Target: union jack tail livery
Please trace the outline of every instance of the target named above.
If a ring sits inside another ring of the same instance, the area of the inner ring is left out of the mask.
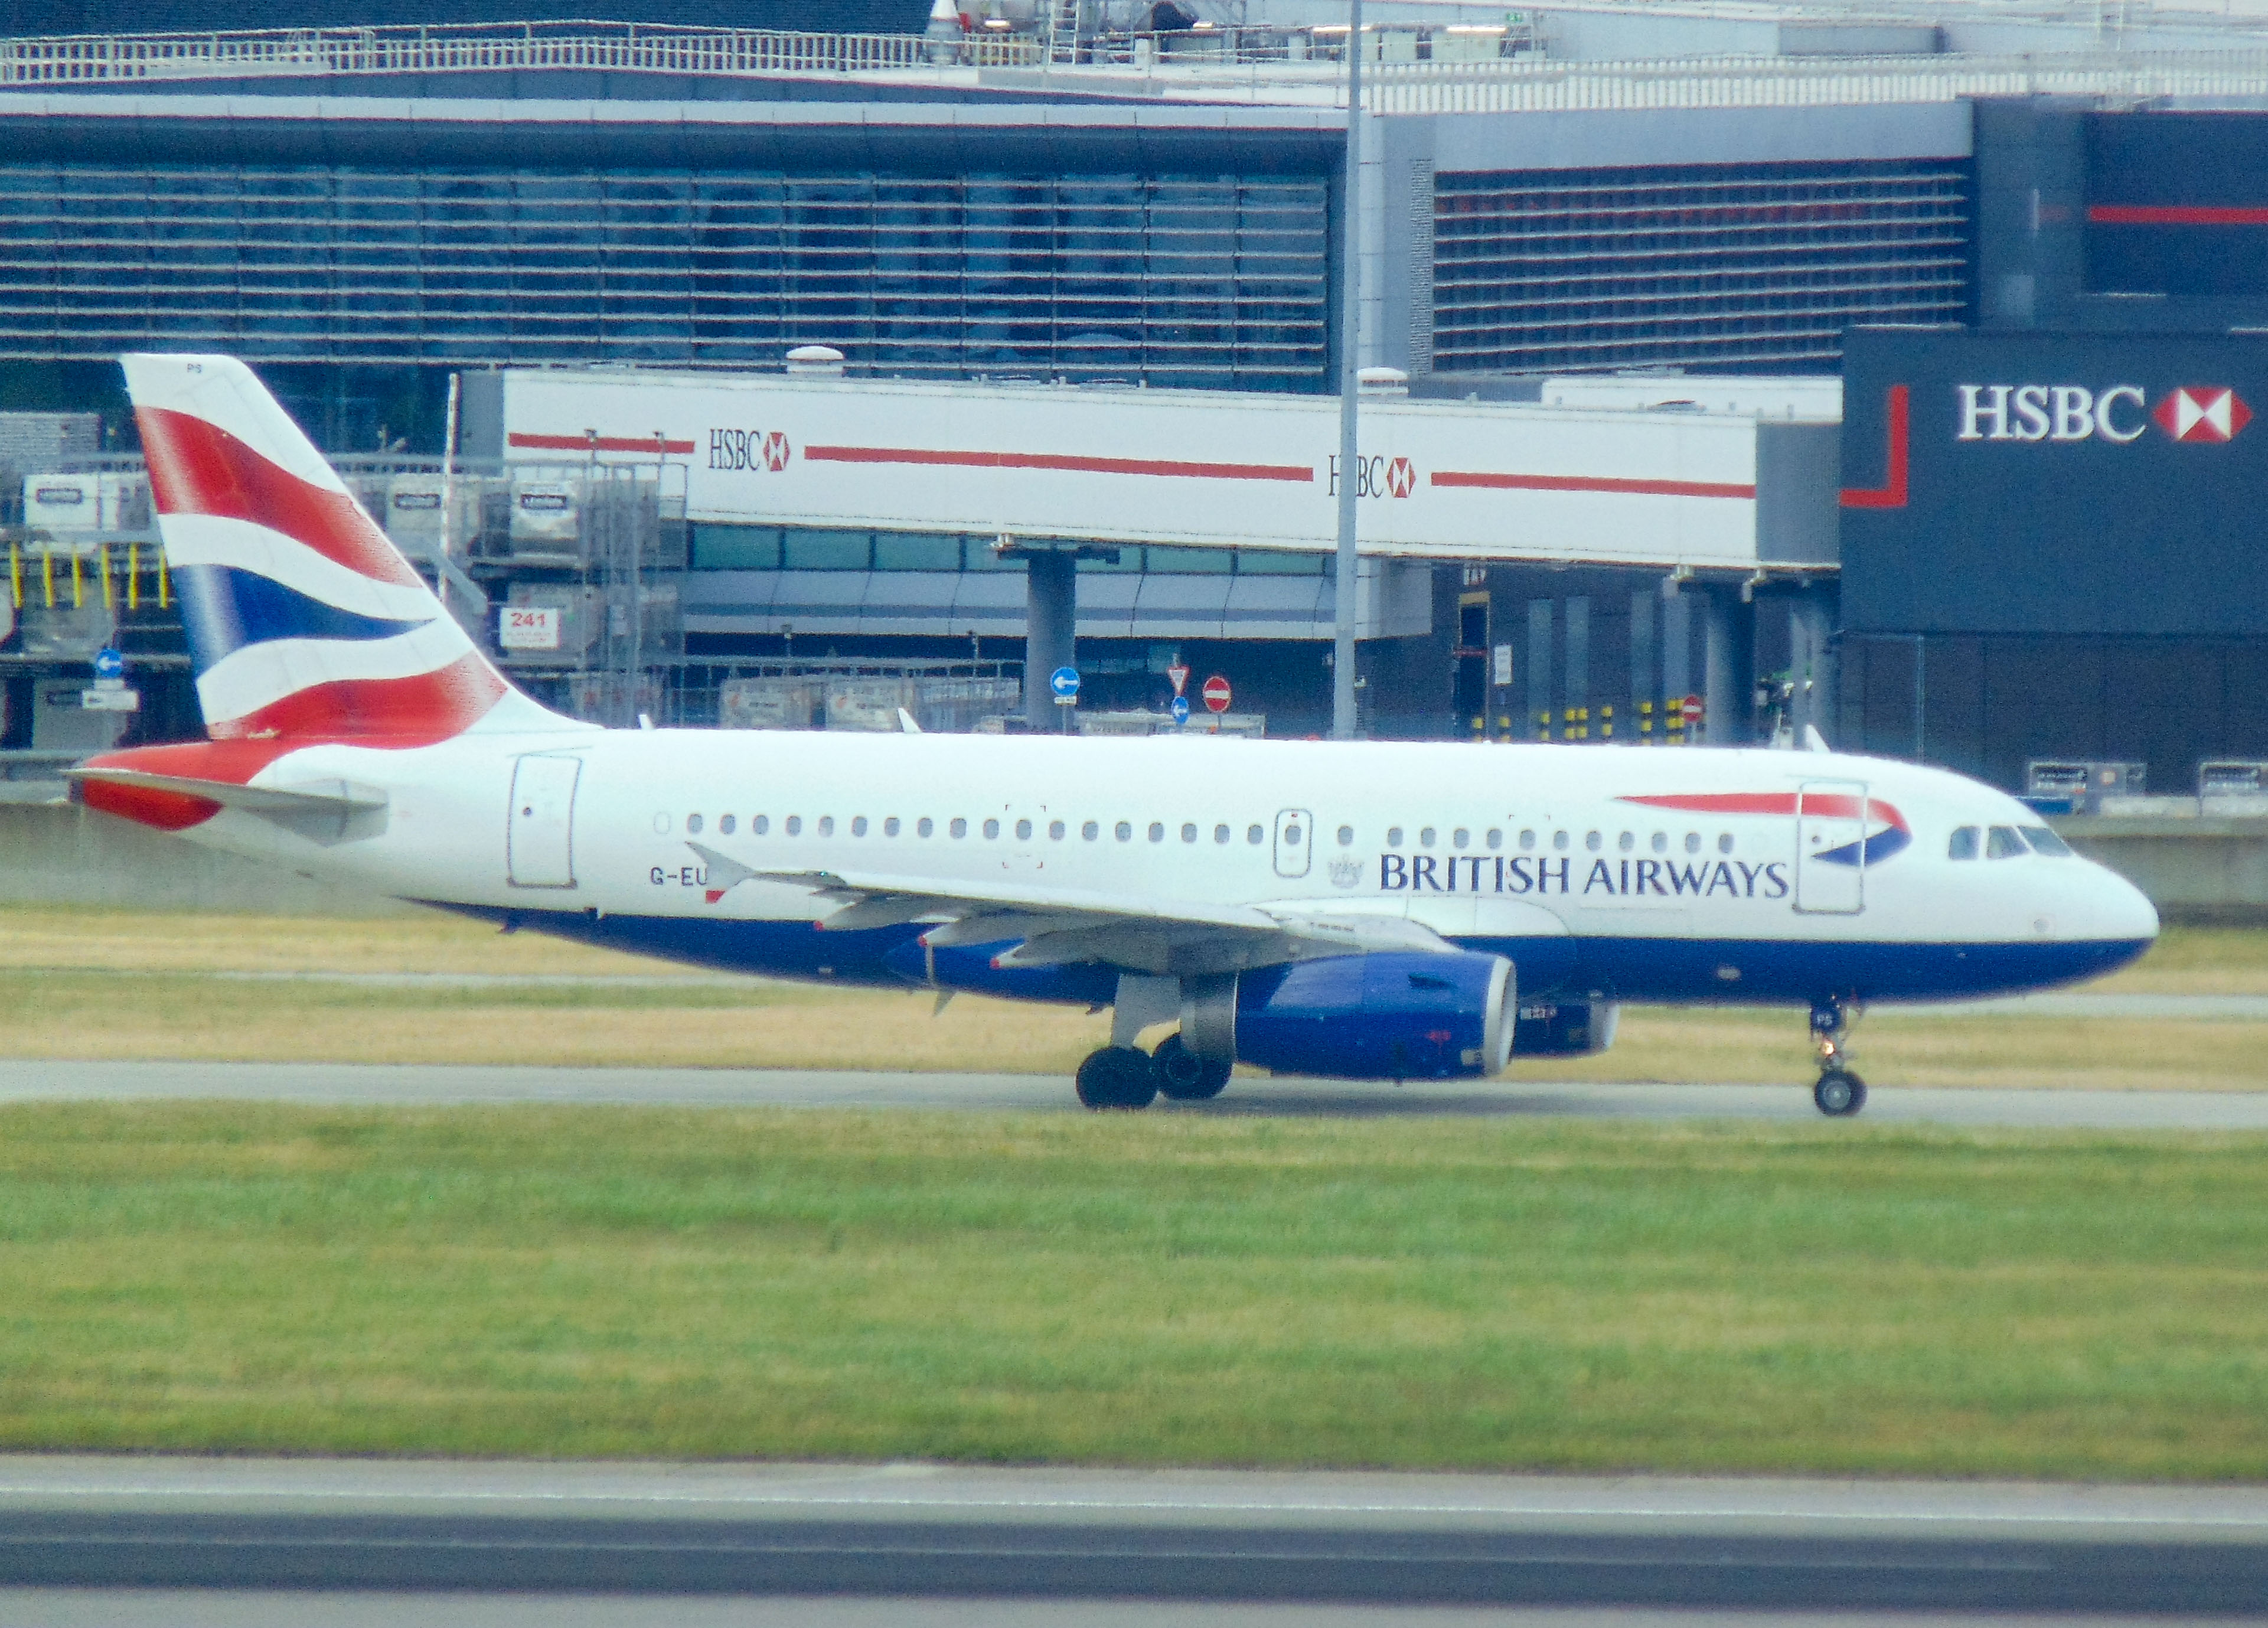
[[[144,354],[122,358],[147,459],[158,522],[183,606],[199,699],[213,740],[344,741],[391,748],[425,745],[478,728],[542,729],[554,718],[509,687],[346,489],[337,475],[244,363],[225,356]]]

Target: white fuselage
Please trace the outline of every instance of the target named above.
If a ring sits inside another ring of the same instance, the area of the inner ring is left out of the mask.
[[[946,892],[994,887],[1073,907],[1090,895],[1198,906],[1297,904],[1314,911],[1403,916],[1454,941],[1513,955],[1524,986],[1659,1000],[1762,1001],[1916,998],[1999,992],[2086,976],[2132,958],[2156,932],[2155,912],[2132,885],[2087,859],[2025,851],[1987,858],[1982,832],[2041,824],[2013,798],[1952,773],[1870,757],[1786,751],[773,733],[592,730],[516,736],[475,733],[413,750],[312,746],[271,763],[254,785],[357,784],[385,792],[383,829],[329,843],[236,808],[187,832],[191,838],[371,888],[691,961],[794,976],[985,987],[1039,998],[1094,999],[1096,984],[1052,968],[1021,983],[913,952],[919,927],[828,934],[814,928],[843,902],[817,882],[777,874],[858,873]],[[703,851],[763,874],[720,887]],[[1975,858],[1949,857],[1954,832],[1979,831]]]

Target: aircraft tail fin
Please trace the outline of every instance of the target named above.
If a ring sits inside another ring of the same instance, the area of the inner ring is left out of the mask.
[[[524,731],[572,726],[512,689],[346,488],[335,471],[248,367],[234,357],[139,353],[122,358],[144,448],[160,534],[181,600],[200,703],[211,739],[421,746],[470,731]]]

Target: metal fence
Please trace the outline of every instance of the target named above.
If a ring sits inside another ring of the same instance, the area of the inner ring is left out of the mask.
[[[421,74],[547,70],[598,70],[720,76],[868,71],[928,66],[928,42],[920,35],[699,29],[637,24],[564,23],[23,38],[0,41],[0,84],[15,85],[263,76]],[[956,55],[971,66],[1011,66],[1038,63],[1041,45],[1027,38],[977,36]]]
[[[1158,80],[1151,88],[1197,99],[1344,105],[1344,29],[1247,28],[1083,37],[1070,54],[1034,35],[1005,31],[938,42],[919,35],[721,30],[593,21],[553,23],[69,36],[0,40],[0,87],[225,77],[599,70],[722,77],[1030,67],[1072,78]],[[1852,57],[1732,56],[1612,62],[1554,61],[1526,26],[1489,30],[1389,24],[1370,30],[1365,106],[1376,113],[1521,112],[1929,102],[1981,97],[2224,98],[2268,95],[2268,49]]]

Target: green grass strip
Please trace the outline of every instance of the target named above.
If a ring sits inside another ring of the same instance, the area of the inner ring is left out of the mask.
[[[760,1457],[2251,1479],[2268,1471],[2268,1138],[1496,1121],[1371,1122],[628,1109],[357,1110],[175,1103],[0,1109],[0,1445],[11,1448]]]

